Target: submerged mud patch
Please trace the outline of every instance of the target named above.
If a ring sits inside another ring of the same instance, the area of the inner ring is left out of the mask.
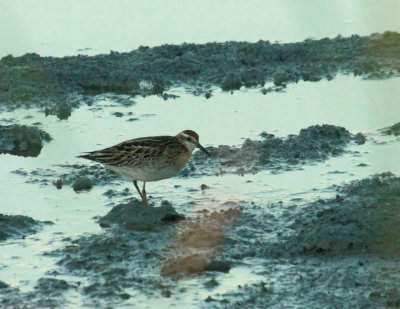
[[[248,173],[255,173],[263,169],[269,169],[277,172],[283,170],[290,170],[297,166],[314,162],[319,162],[325,160],[331,156],[337,156],[345,152],[344,147],[351,142],[359,144],[364,144],[366,140],[365,136],[360,133],[354,135],[342,127],[330,125],[315,125],[301,130],[298,135],[290,135],[285,138],[276,138],[273,134],[261,133],[262,141],[254,141],[247,138],[241,148],[222,145],[215,147],[207,147],[207,150],[211,153],[212,157],[206,161],[202,155],[198,152],[193,155],[192,160],[181,174],[186,177],[189,176],[214,174],[235,173],[241,174]]]
[[[40,153],[44,142],[49,142],[51,139],[50,135],[42,130],[34,126],[19,125],[13,124],[15,125],[8,125],[6,126],[0,125],[0,154],[9,154],[27,157],[37,157]]]
[[[392,31],[363,37],[356,35],[346,38],[339,36],[333,39],[307,40],[302,42],[283,44],[260,41],[256,43],[236,42],[198,44],[166,45],[151,48],[143,46],[136,50],[126,53],[112,52],[106,55],[65,57],[61,58],[41,57],[36,54],[27,54],[21,57],[6,56],[0,60],[0,104],[13,107],[36,105],[44,107],[47,112],[58,115],[60,119],[68,118],[71,108],[79,106],[83,94],[95,94],[109,92],[137,95],[162,94],[171,84],[184,83],[194,86],[215,84],[226,90],[239,89],[243,84],[247,87],[262,85],[266,82],[273,82],[279,86],[300,80],[309,81],[318,81],[325,78],[331,80],[337,72],[351,73],[372,78],[387,78],[399,74],[400,60],[398,50],[399,34]]]
[[[19,215],[8,215],[0,214],[0,241],[6,240],[6,239],[14,237],[24,237],[30,234],[36,233],[43,225],[48,224],[54,224],[49,221],[43,221],[45,222],[35,220],[30,217]]]

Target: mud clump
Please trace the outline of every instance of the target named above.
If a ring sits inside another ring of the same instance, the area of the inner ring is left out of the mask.
[[[20,215],[6,215],[0,214],[0,241],[3,241],[9,238],[14,237],[24,237],[30,234],[36,233],[40,227],[46,224],[54,224],[49,221],[41,222],[43,221],[37,221],[29,217]]]
[[[358,144],[365,144],[366,138],[360,133],[354,135],[347,131],[345,128],[331,125],[316,125],[301,130],[299,135],[290,135],[285,138],[276,138],[273,134],[261,133],[262,140],[258,141],[254,141],[250,139],[246,139],[241,148],[227,146],[223,145],[216,147],[208,147],[207,149],[213,157],[204,162],[203,156],[198,152],[193,155],[193,164],[187,166],[180,176],[189,176],[197,174],[220,174],[231,172],[240,174],[249,173],[254,173],[263,169],[270,169],[275,171],[284,170],[289,170],[298,165],[322,161],[327,159],[331,156],[337,156],[345,152],[344,147],[351,142]]]
[[[171,204],[167,201],[163,201],[160,207],[147,206],[136,199],[129,202],[130,203],[116,205],[111,211],[99,220],[100,227],[110,227],[111,225],[118,224],[130,230],[136,230],[140,231],[147,230],[151,230],[162,225],[169,223],[178,222],[184,219],[183,215],[177,213]]]
[[[73,182],[72,186],[74,191],[76,192],[85,191],[89,191],[92,189],[93,185],[92,181],[89,178],[85,177],[79,177]],[[59,188],[59,186],[56,187]],[[57,183],[56,184],[57,186]]]
[[[386,135],[390,135],[399,136],[400,134],[400,122],[385,128],[380,129],[381,132]]]
[[[72,285],[68,284],[65,280],[62,280],[54,278],[40,278],[38,281],[37,285],[35,286],[35,290],[40,293],[47,295],[60,295],[66,290],[70,289]]]
[[[0,125],[0,153],[5,154],[9,154],[27,157],[37,157],[40,153],[44,142],[48,142],[52,139],[49,134],[36,127],[32,126],[18,125],[12,125],[4,126]]]

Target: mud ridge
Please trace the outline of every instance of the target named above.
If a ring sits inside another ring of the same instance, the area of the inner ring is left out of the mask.
[[[49,57],[41,57],[36,54],[27,54],[21,57],[5,56],[0,61],[0,105],[15,108],[23,106],[39,106],[48,113],[55,114],[61,119],[68,118],[72,109],[82,104],[82,96],[109,92],[133,95],[161,94],[172,85],[182,83],[195,86],[204,85],[217,85],[228,91],[238,89],[242,86],[251,87],[259,85],[263,86],[265,82],[274,82],[278,87],[300,80],[309,81],[330,80],[338,73],[350,73],[371,78],[381,79],[399,75],[400,59],[398,48],[400,34],[392,32],[361,37],[356,34],[346,38],[339,36],[333,39],[307,40],[302,42],[282,44],[260,41],[256,43],[236,42],[198,44],[165,45],[151,48],[143,46],[136,50],[126,53],[112,52],[106,55],[88,56],[81,55],[61,58]]]
[[[291,170],[305,164],[324,161],[332,156],[337,156],[343,154],[346,146],[351,142],[358,144],[364,144],[366,140],[364,135],[360,133],[354,135],[342,127],[330,125],[315,125],[301,130],[298,135],[290,135],[285,138],[280,138],[268,133],[261,133],[262,140],[258,141],[247,139],[240,148],[223,145],[216,147],[206,147],[213,157],[207,160],[198,152],[194,154],[190,162],[180,175],[183,177],[214,174],[219,175],[226,173],[235,173],[239,174],[254,173],[266,169],[276,172]]]

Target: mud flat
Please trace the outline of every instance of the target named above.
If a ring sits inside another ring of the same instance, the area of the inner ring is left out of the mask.
[[[251,87],[271,82],[278,86],[300,80],[309,81],[330,80],[338,73],[349,73],[380,79],[399,75],[400,61],[398,50],[400,35],[392,31],[363,37],[356,35],[346,38],[339,36],[333,39],[311,40],[295,43],[283,44],[260,41],[256,43],[236,42],[197,44],[167,45],[151,48],[144,46],[128,53],[112,52],[108,54],[89,57],[81,55],[61,58],[43,57],[36,54],[27,54],[21,57],[6,56],[0,60],[0,105],[12,108],[35,106],[39,106],[48,114],[55,114],[61,119],[69,118],[72,109],[86,101],[90,104],[90,95],[109,92],[134,96],[138,95],[161,94],[172,85],[182,83],[199,87],[205,91],[197,91],[210,97],[210,92],[206,89],[210,85],[216,85],[225,90],[234,90],[243,86]]]

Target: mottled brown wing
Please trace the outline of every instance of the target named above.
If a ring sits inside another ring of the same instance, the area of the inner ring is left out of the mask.
[[[135,166],[140,167],[149,164],[153,161],[159,160],[167,147],[178,144],[181,146],[176,137],[168,136],[159,136],[155,137],[147,137],[134,139],[126,141],[111,147],[96,151],[90,152],[79,157],[87,159],[104,164],[121,167],[124,166]]]

